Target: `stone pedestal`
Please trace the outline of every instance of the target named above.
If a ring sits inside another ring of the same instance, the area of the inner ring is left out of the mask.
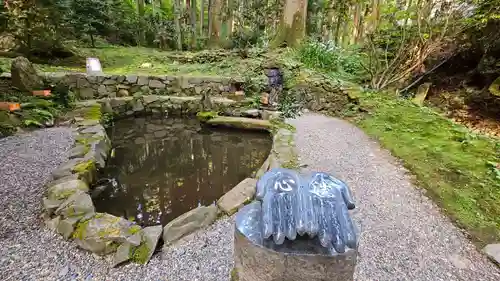
[[[287,241],[282,245],[276,246],[273,242],[265,243],[261,245],[256,244],[248,239],[235,227],[234,255],[235,267],[232,273],[232,281],[352,281],[357,260],[357,251],[352,249],[347,250],[345,253],[332,255],[329,253],[317,243],[317,239],[310,239]]]

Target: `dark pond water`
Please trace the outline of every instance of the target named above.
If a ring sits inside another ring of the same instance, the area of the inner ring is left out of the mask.
[[[114,147],[114,156],[109,160],[106,169],[102,170],[101,178],[93,194],[97,211],[106,212],[134,220],[144,226],[161,224],[165,225],[171,220],[184,213],[201,205],[210,205],[222,195],[259,168],[265,160],[271,148],[272,141],[269,135],[265,133],[202,128],[196,119],[161,119],[150,117],[143,117],[120,120],[108,131]]]

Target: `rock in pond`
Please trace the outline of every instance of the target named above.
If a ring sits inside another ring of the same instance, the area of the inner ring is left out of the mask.
[[[245,202],[249,202],[255,196],[257,180],[252,178],[247,178],[241,182],[228,192],[219,199],[217,203],[218,207],[228,215],[231,215],[236,212],[239,208],[245,204]]]
[[[120,244],[127,242],[127,238],[142,230],[139,226],[128,220],[105,213],[99,213],[87,220],[81,220],[77,225],[73,237],[78,246],[84,249],[100,255],[105,255],[116,251]]]
[[[221,116],[210,119],[205,123],[215,126],[222,126],[234,128],[243,129],[263,130],[267,131],[272,129],[272,124],[267,120],[263,120],[250,118],[240,117],[230,117]]]
[[[217,208],[214,204],[210,206],[201,206],[186,213],[178,217],[170,222],[164,227],[163,238],[165,245],[171,244],[184,236],[209,225],[216,219],[217,215]]]

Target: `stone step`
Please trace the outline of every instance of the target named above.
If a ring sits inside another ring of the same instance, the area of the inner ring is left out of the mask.
[[[269,131],[272,129],[272,125],[270,121],[243,117],[232,117],[221,116],[210,119],[206,123],[213,126],[221,126],[240,129],[247,129],[258,130]]]

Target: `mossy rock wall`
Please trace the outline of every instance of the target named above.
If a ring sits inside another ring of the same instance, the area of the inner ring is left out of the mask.
[[[222,77],[214,76],[172,76],[130,75],[113,75],[91,76],[81,73],[62,74],[60,73],[45,73],[44,78],[47,84],[65,86],[76,94],[77,99],[82,99],[80,100],[131,96],[138,93],[145,94],[183,96],[193,96],[202,94],[203,91],[209,90],[212,96],[224,96],[233,93],[243,87],[245,81],[239,78]]]

